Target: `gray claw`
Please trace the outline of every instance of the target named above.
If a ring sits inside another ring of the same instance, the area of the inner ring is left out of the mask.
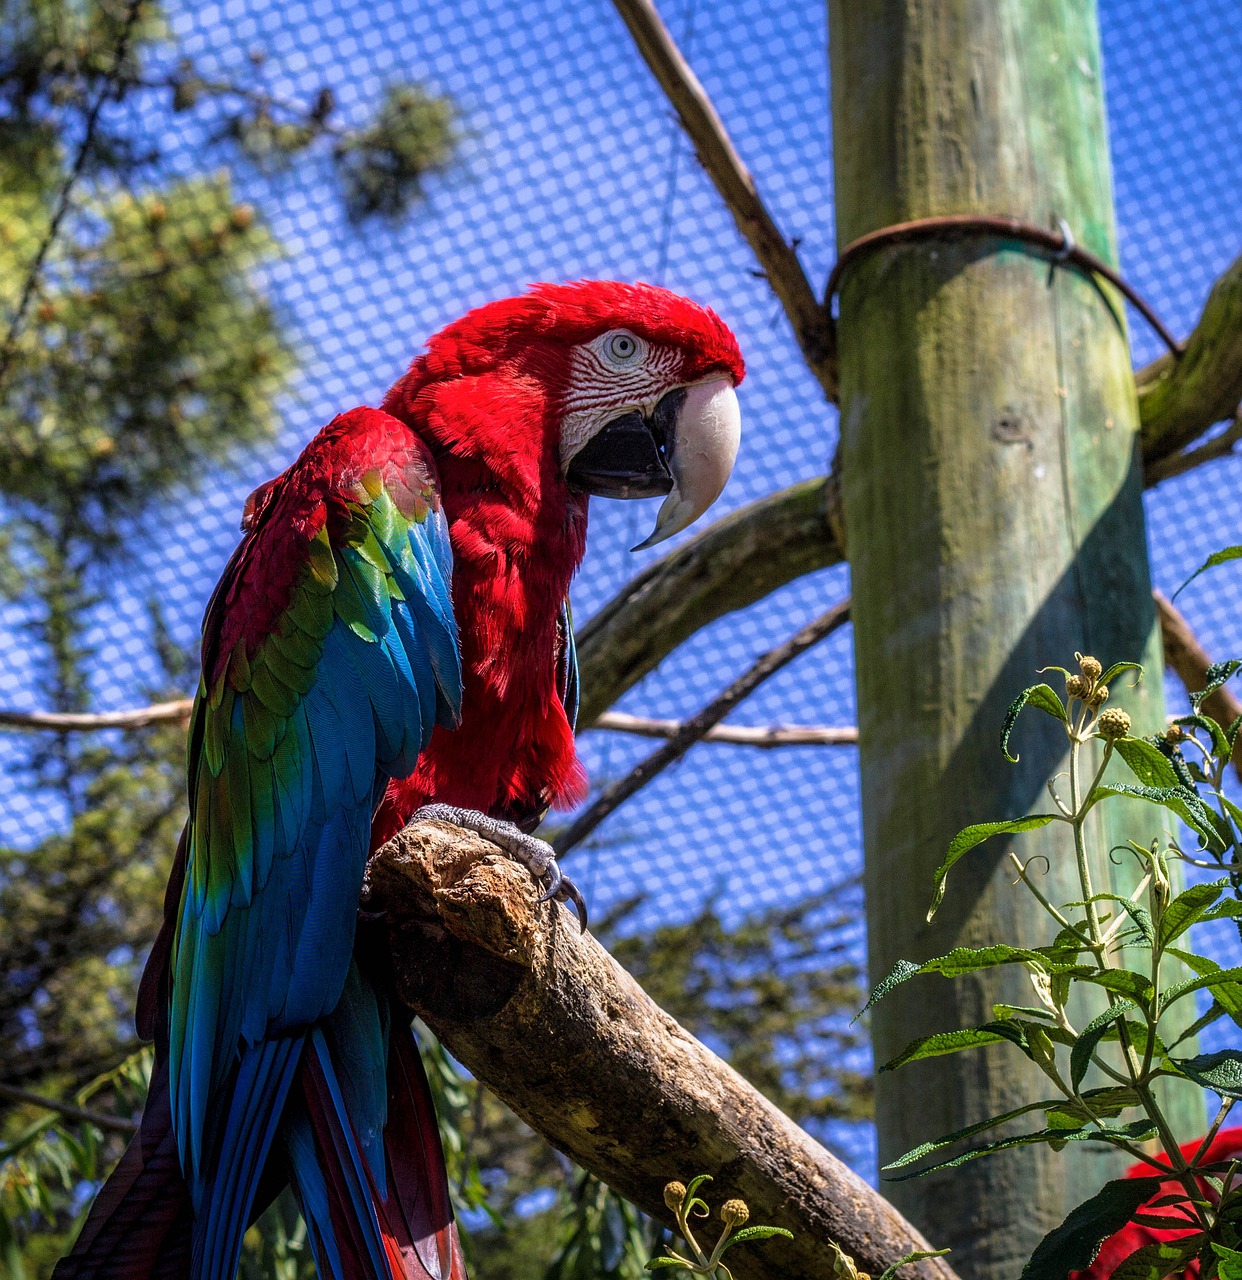
[[[538,901],[542,903],[557,897],[562,887],[564,878],[555,859],[548,863],[545,873],[548,883],[546,890],[539,896]]]

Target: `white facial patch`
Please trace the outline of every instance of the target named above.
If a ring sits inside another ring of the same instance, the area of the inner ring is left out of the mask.
[[[656,346],[627,330],[611,330],[584,344],[573,347],[570,353],[570,372],[561,429],[560,460],[562,470],[567,469],[573,458],[606,424],[632,410],[649,411],[674,382],[681,363],[681,354],[672,347]]]

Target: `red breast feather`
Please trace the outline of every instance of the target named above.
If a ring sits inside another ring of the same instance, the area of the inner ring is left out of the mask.
[[[464,676],[462,722],[454,732],[438,728],[412,777],[392,785],[372,830],[375,845],[390,837],[418,806],[431,800],[473,808],[522,822],[549,807],[572,807],[586,795],[586,779],[556,687],[557,617],[586,547],[586,496],[569,491],[559,463],[560,420],[572,347],[612,328],[624,328],[683,354],[675,383],[691,382],[721,370],[740,383],[745,371],[735,338],[714,313],[656,286],[588,281],[562,285],[537,284],[527,294],[473,310],[438,333],[384,400],[383,409],[408,424],[430,446],[440,472],[454,555],[453,600],[461,637]]]

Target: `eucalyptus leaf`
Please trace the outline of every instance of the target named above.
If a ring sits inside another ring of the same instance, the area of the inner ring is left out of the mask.
[[[1060,1225],[1043,1238],[1022,1272],[1021,1280],[1065,1280],[1068,1273],[1087,1269],[1098,1255],[1105,1240],[1126,1225],[1139,1207],[1159,1191],[1162,1181],[1161,1177],[1116,1179],[1107,1183],[1093,1196],[1072,1210]]]
[[[960,831],[950,843],[944,858],[934,877],[933,899],[927,914],[927,921],[931,921],[943,900],[948,872],[963,855],[995,834],[1019,834],[1044,827],[1056,819],[1057,815],[1030,815],[1016,820],[975,824]]]
[[[1001,746],[1006,759],[1015,764],[1019,758],[1009,754],[1008,742],[1014,726],[1021,712],[1028,704],[1034,706],[1064,723],[1068,720],[1066,710],[1060,698],[1052,688],[1044,682],[1024,689],[1014,700],[1007,711],[1003,723],[1001,737]]]

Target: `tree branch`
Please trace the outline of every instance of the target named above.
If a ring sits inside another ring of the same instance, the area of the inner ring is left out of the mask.
[[[1242,400],[1242,256],[1214,283],[1199,321],[1178,358],[1165,354],[1136,372],[1141,428],[1141,443],[1145,466],[1150,469],[1188,446],[1214,424],[1232,416]]]
[[[794,248],[786,241],[759,194],[753,178],[738,153],[710,99],[664,25],[652,0],[613,0],[646,63],[676,111],[704,167],[759,262],[761,268],[789,318],[804,358],[831,401],[837,398],[837,373],[831,319],[803,272]]]
[[[710,622],[753,603],[800,576],[841,561],[842,555],[827,521],[825,480],[817,479],[797,484],[723,517],[643,571],[579,630],[577,640],[583,698],[579,723],[587,726],[683,641]]]
[[[666,768],[680,758],[713,727],[760,685],[798,656],[843,625],[850,616],[850,599],[846,598],[801,629],[781,645],[765,653],[745,672],[691,719],[684,722],[670,740],[637,765],[623,778],[605,789],[586,810],[567,827],[553,842],[558,854],[563,854],[580,842],[612,812]]]
[[[1165,455],[1144,468],[1145,486],[1151,487],[1165,480],[1184,473],[1202,464],[1234,455],[1234,447],[1242,438],[1242,409],[1238,409],[1229,427],[1201,446]]]
[[[1175,672],[1189,693],[1197,692],[1205,687],[1207,670],[1213,661],[1199,642],[1184,615],[1158,590],[1153,593],[1160,624],[1166,665]],[[1242,714],[1242,703],[1228,686],[1222,686],[1203,701],[1201,711],[1223,725],[1229,725]],[[1242,736],[1239,737],[1232,756],[1235,771],[1242,782]]]
[[[767,728],[722,724],[717,724],[701,735],[699,741],[748,746],[761,749],[798,746],[853,745],[857,744],[857,729],[853,726],[826,726],[774,725]],[[638,716],[616,711],[605,711],[587,728],[624,733],[653,738],[674,739],[682,732],[685,721]]]
[[[465,1067],[543,1137],[654,1217],[672,1226],[661,1188],[671,1179],[709,1171],[719,1197],[742,1196],[756,1220],[786,1226],[796,1238],[730,1252],[729,1263],[739,1280],[779,1275],[789,1280],[820,1280],[830,1267],[825,1240],[834,1240],[873,1276],[911,1249],[927,1247],[896,1210],[654,1004],[600,945],[551,904],[536,905],[536,891],[527,873],[485,841],[443,824],[415,824],[379,850],[369,869],[365,907],[387,911],[387,941],[398,991]],[[948,1265],[938,1259],[908,1269],[910,1280],[954,1280]]]
[[[21,1088],[0,1082],[0,1097],[19,1104],[31,1105],[58,1114],[67,1119],[80,1123],[88,1123],[104,1130],[109,1130],[131,1135],[137,1132],[138,1124],[132,1120],[86,1109]]]
[[[145,727],[157,723],[188,719],[193,705],[192,699],[179,699],[135,709],[108,713],[79,713],[23,712],[0,709],[0,727],[58,732],[90,731],[114,728],[129,729]]]

